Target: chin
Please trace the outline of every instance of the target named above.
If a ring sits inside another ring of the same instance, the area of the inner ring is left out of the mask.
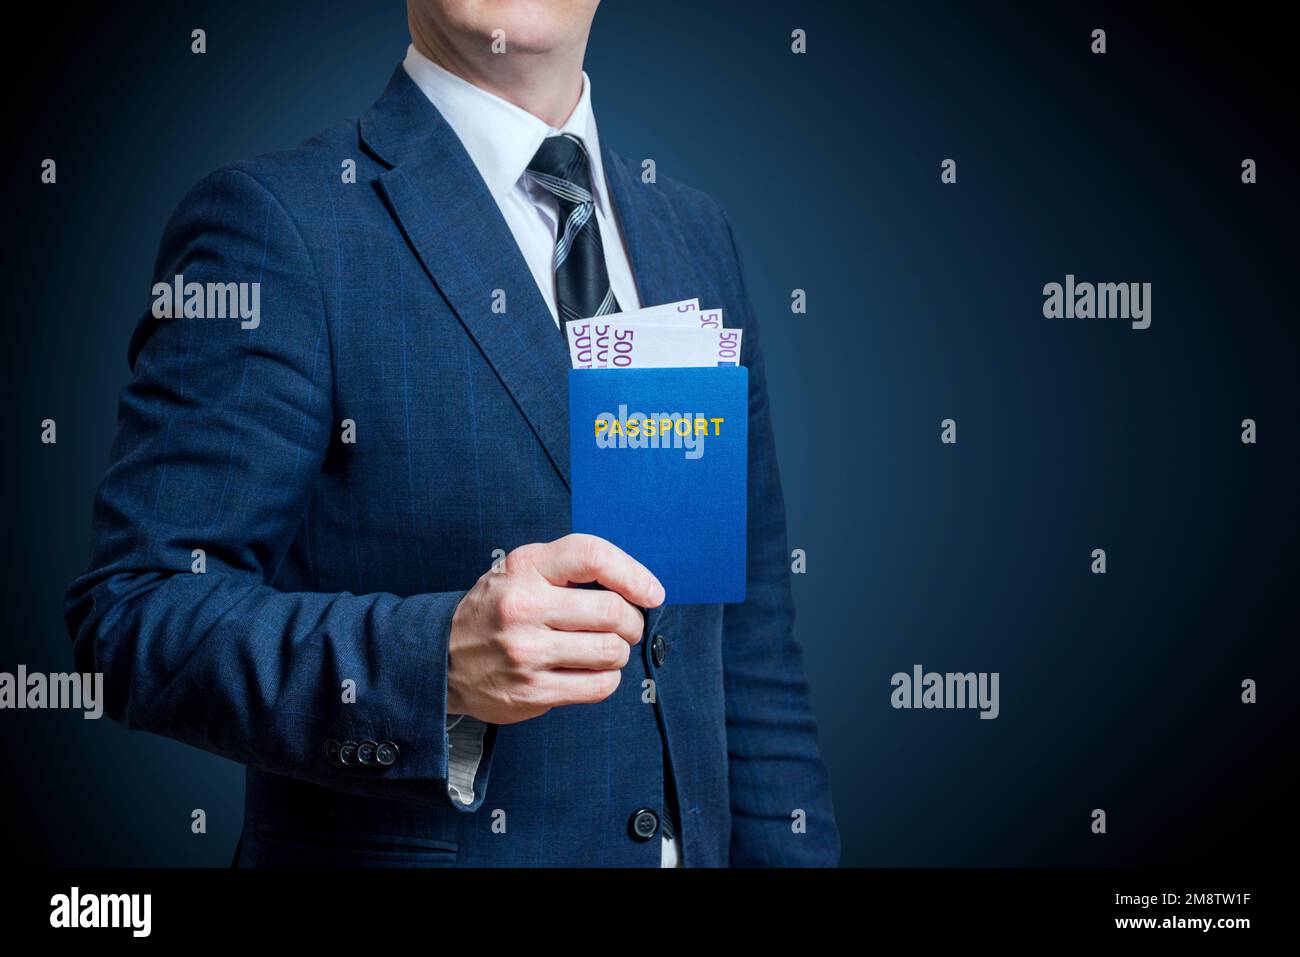
[[[458,33],[480,37],[485,44],[491,44],[496,30],[503,30],[508,52],[543,53],[584,40],[596,6],[596,0],[480,0],[433,0],[435,6],[441,7],[450,27]]]

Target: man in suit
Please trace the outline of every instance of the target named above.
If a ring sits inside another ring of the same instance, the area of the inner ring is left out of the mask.
[[[112,465],[96,498],[91,568],[70,587],[66,610],[80,668],[105,672],[109,714],[126,724],[182,740],[247,765],[245,822],[236,862],[245,865],[834,865],[840,847],[793,623],[784,517],[759,338],[727,219],[710,198],[662,177],[654,184],[599,141],[582,63],[596,0],[559,3],[409,0],[412,46],[381,97],[361,120],[336,125],[294,150],[235,164],[208,176],[181,202],[162,239],[155,280],[185,290],[257,289],[257,321],[203,317],[202,303],[142,320],[134,334]],[[664,590],[649,571],[607,541],[569,533],[566,349],[560,321],[693,297],[743,327],[750,386],[747,601],[729,606],[663,606]]]

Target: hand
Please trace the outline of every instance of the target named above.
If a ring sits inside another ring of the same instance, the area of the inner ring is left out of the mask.
[[[505,556],[504,570],[486,572],[460,602],[453,616],[448,656],[448,712],[468,714],[489,723],[508,724],[534,718],[559,705],[601,702],[617,688],[632,646],[640,642],[645,620],[639,607],[656,608],[665,598],[663,586],[646,568],[603,538],[573,533],[553,542],[523,545]],[[596,582],[608,590],[577,589],[569,585]]]

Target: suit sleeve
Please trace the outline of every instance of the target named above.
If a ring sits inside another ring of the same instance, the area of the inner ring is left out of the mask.
[[[733,256],[745,333],[744,352],[749,374],[747,560],[746,601],[724,606],[723,652],[732,822],[730,861],[733,866],[837,866],[840,848],[827,774],[817,745],[817,732],[799,644],[795,636],[784,504],[776,457],[758,325],[744,285],[733,233],[723,217]]]
[[[279,200],[248,172],[233,167],[207,177],[183,201],[163,234],[155,282],[246,283],[257,290],[257,318],[154,318],[152,311],[140,322],[129,348],[133,377],[122,394],[111,466],[95,498],[90,569],[70,586],[64,609],[80,669],[104,673],[108,714],[131,728],[153,731],[256,768],[351,792],[475,810],[482,801],[495,728],[487,732],[474,802],[450,802],[447,795],[446,664],[451,618],[463,592],[414,595],[284,592],[271,584],[307,513],[309,498],[339,424],[333,421],[332,364],[325,303],[307,247]],[[396,744],[392,763],[342,766],[327,753],[327,742],[349,740]]]

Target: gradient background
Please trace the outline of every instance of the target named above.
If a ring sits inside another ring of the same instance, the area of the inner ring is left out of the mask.
[[[799,2],[617,2],[598,12],[587,63],[603,142],[717,197],[732,216],[764,335],[792,546],[807,549],[808,574],[794,578],[799,624],[848,865],[1248,864],[1275,858],[1293,835],[1295,733],[1297,464],[1296,181],[1290,35],[1258,13],[1195,22],[1185,13],[1086,5],[907,4],[908,10]],[[5,543],[0,558],[0,670],[66,671],[73,666],[60,600],[87,557],[90,501],[107,462],[129,334],[149,303],[150,270],[165,220],[189,186],[222,163],[292,145],[373,102],[406,49],[404,4],[299,1],[30,8],[34,23],[12,39],[36,64],[3,63],[12,139],[6,152],[3,357]],[[68,712],[0,712],[6,864],[227,865],[241,824],[242,768],[182,745]],[[981,722],[974,711],[893,711],[889,677],[917,663],[929,670],[1001,672],[1001,717]],[[1124,321],[1044,320],[1041,287],[1070,273],[1082,280],[1153,282],[1153,327],[1135,332]],[[1259,680],[1259,705],[1240,704],[1242,678]],[[959,444],[940,445],[939,421],[957,419]],[[1259,445],[1239,443],[1242,418],[1258,420]],[[1092,548],[1107,549],[1109,574],[1089,574]],[[58,186],[38,182],[43,158],[58,160]],[[58,445],[39,444],[39,422],[57,419]],[[1089,54],[1092,28],[1108,30],[1109,53]],[[1109,834],[1089,833],[1092,808],[1107,809]],[[1259,162],[1259,184],[1240,184],[1242,158]],[[190,811],[207,809],[209,834],[190,834]],[[208,54],[189,53],[192,28],[208,30]],[[793,288],[808,290],[808,315],[789,313]],[[939,163],[958,160],[958,184],[940,185]],[[790,54],[790,30],[808,31],[808,54]]]

